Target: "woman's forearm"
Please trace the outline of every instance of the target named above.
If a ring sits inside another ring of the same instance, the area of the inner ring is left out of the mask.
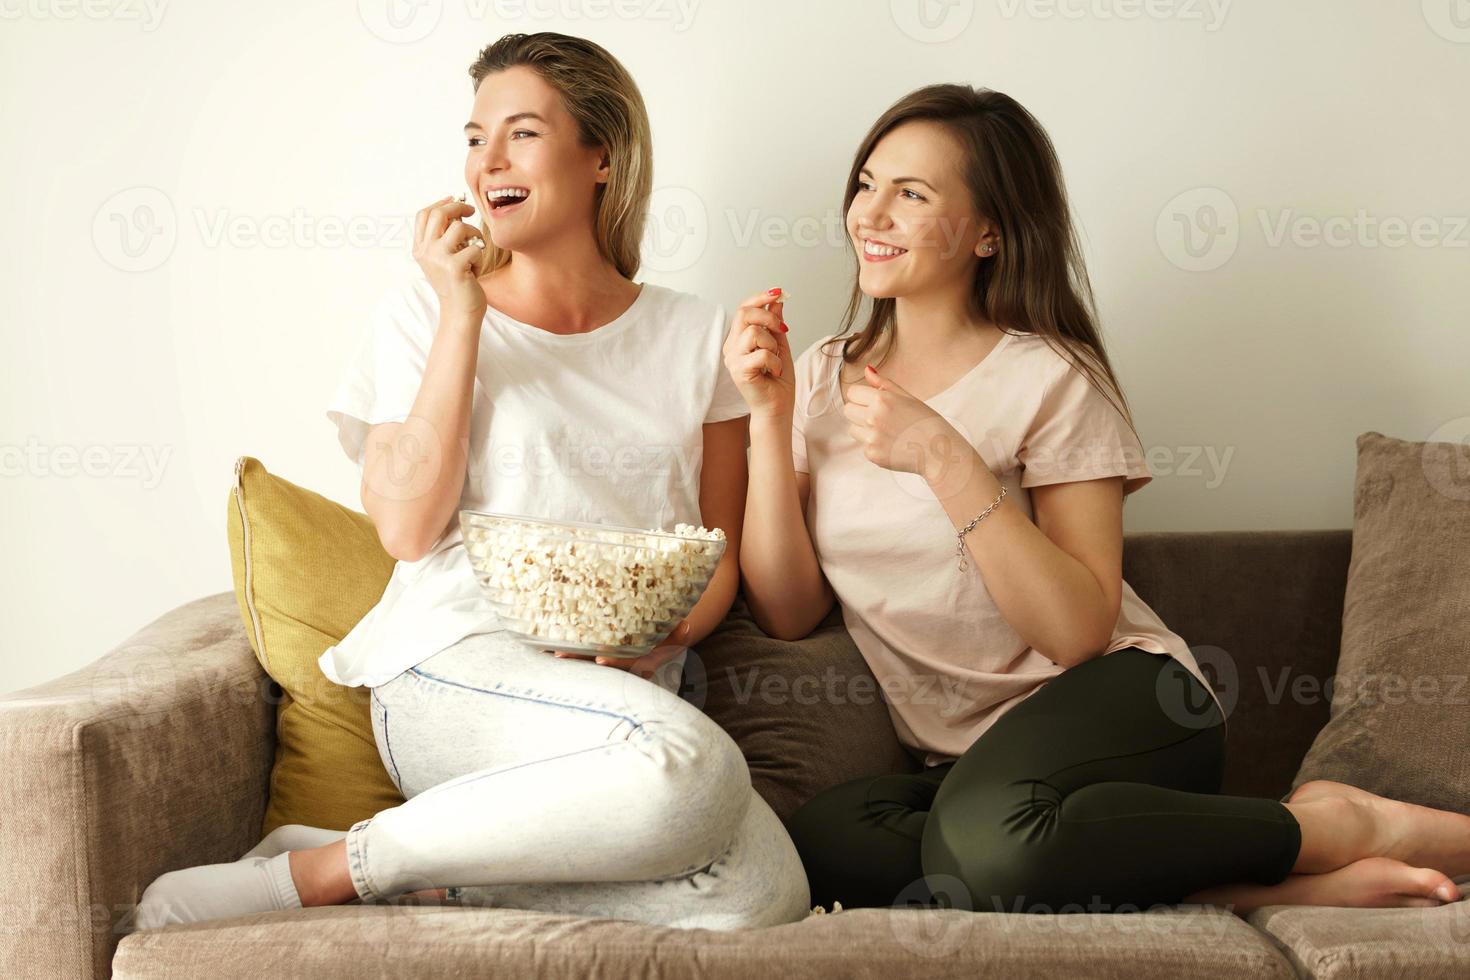
[[[791,420],[788,416],[751,418],[751,454],[740,562],[746,598],[757,624],[768,634],[785,640],[807,636],[831,608],[833,594],[823,575],[808,532],[793,467]]]
[[[738,542],[731,542],[721,559],[704,593],[686,617],[690,627],[689,633],[677,641],[682,645],[694,646],[711,634],[727,616],[735,598],[739,583]]]
[[[970,561],[980,573],[999,611],[1025,642],[1059,665],[1071,667],[1103,652],[1116,622],[1101,586],[1089,568],[1058,546],[1006,497],[998,506],[963,537]],[[931,488],[958,531],[994,501],[1002,486],[978,452],[974,454],[973,466],[947,468],[948,484],[930,480]],[[951,565],[946,574],[961,574]],[[965,479],[956,483],[956,473]]]

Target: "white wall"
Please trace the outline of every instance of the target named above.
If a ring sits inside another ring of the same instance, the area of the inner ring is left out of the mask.
[[[401,225],[424,203],[461,188],[462,126],[472,97],[466,69],[479,47],[508,30],[558,29],[595,38],[624,60],[642,86],[654,120],[662,233],[646,278],[728,302],[776,283],[796,294],[788,310],[798,351],[832,328],[851,274],[840,240],[826,241],[854,145],[876,115],[906,90],[940,80],[983,84],[1011,93],[1038,116],[1056,141],[1085,238],[1107,338],[1158,478],[1126,508],[1129,530],[1348,527],[1357,434],[1372,428],[1400,438],[1465,441],[1470,432],[1468,312],[1470,22],[1463,0],[1236,2],[1197,0],[874,0],[795,3],[772,0],[395,0],[396,20],[383,0],[241,4],[147,0],[0,0],[0,99],[4,152],[0,268],[7,375],[0,393],[3,689],[20,688],[83,665],[178,603],[231,588],[224,522],[233,459],[251,453],[286,478],[358,507],[355,472],[322,412],[346,353],[379,291],[411,269]],[[368,241],[353,247],[322,240],[348,221]],[[1348,233],[1333,246],[1309,238],[1321,227]]]

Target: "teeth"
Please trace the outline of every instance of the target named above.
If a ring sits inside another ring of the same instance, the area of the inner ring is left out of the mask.
[[[890,246],[881,245],[871,241],[864,241],[864,250],[866,254],[878,256],[892,256],[904,254],[907,250]]]
[[[529,194],[529,190],[522,188],[501,188],[487,193],[487,199],[492,201],[513,198],[524,198]]]

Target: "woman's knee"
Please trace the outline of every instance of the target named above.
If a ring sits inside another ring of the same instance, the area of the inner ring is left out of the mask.
[[[923,835],[921,853],[923,872],[936,900],[947,906],[978,911],[1023,911],[1054,900],[1071,864],[1064,852],[1066,844],[1056,824],[1060,819],[1060,796],[1043,784],[1018,788],[1008,804],[999,798],[1005,794],[998,787],[988,806],[959,811],[938,804],[931,813]]]
[[[811,896],[802,862],[785,827],[767,803],[753,792],[750,804],[730,849],[701,874],[712,892],[718,892],[721,909],[718,925],[711,927],[728,929],[765,927],[797,921],[805,917],[811,909]]]
[[[850,864],[852,856],[844,847],[845,837],[840,828],[857,825],[867,813],[865,803],[868,780],[857,780],[831,787],[816,794],[792,814],[788,822],[789,833],[805,867],[819,878],[826,868]]]
[[[629,737],[657,767],[657,776],[645,800],[653,818],[665,831],[672,846],[684,857],[684,863],[695,866],[707,864],[727,849],[738,830],[754,795],[748,765],[737,743],[708,717],[696,712],[698,720],[643,722]]]
[[[901,776],[856,779],[825,790],[796,811],[788,822],[792,839],[804,867],[813,903],[826,906],[839,902],[845,907],[885,907],[906,903],[922,891],[919,839],[927,803],[915,799],[911,779]]]

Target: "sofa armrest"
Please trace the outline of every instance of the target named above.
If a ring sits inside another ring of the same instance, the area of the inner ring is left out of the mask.
[[[90,666],[39,686],[0,697],[0,889],[5,907],[0,935],[0,974],[10,976],[107,977],[120,923],[153,878],[173,868],[233,860],[259,840],[274,749],[275,690],[252,654],[232,592],[197,599],[163,615]]]

